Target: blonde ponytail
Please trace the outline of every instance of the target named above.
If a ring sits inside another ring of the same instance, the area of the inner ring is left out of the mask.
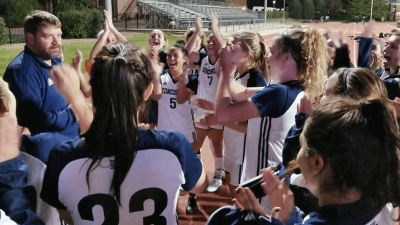
[[[302,64],[301,68],[302,68],[299,79],[303,85],[305,92],[309,95],[312,100],[316,100],[317,98],[323,90],[324,80],[325,74],[327,70],[327,61],[328,57],[326,43],[324,38],[322,34],[315,28],[311,28],[305,32],[304,38],[301,42],[301,56],[303,57]]]
[[[321,33],[315,28],[310,28],[308,31],[294,30],[289,31],[280,38],[287,41],[282,41],[281,51],[286,52],[291,51],[291,54],[297,64],[298,75],[298,79],[301,83],[305,92],[309,95],[312,100],[316,101],[323,89],[323,82],[327,68],[328,53],[325,39]]]
[[[261,72],[266,80],[267,81],[269,80],[268,71],[268,65],[266,57],[267,51],[266,46],[262,37],[258,33],[247,31],[238,31],[231,36],[234,38],[240,39],[244,44],[242,49],[249,53],[249,57],[248,62],[246,65],[247,70],[254,68]]]

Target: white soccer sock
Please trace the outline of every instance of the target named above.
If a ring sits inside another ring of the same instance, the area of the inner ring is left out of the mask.
[[[223,168],[223,160],[224,162],[223,157],[219,158],[215,157],[215,170],[220,169],[222,170]]]

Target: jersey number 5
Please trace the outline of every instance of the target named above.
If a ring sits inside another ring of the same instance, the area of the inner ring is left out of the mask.
[[[154,201],[154,213],[151,215],[143,218],[143,224],[146,225],[152,224],[157,225],[167,225],[166,217],[160,216],[167,206],[168,201],[168,197],[165,191],[159,188],[147,188],[138,191],[131,196],[129,203],[129,213],[143,211],[144,207],[143,205],[146,200],[150,199]],[[92,209],[94,206],[98,205],[102,206],[104,213],[104,220],[103,225],[119,225],[119,207],[116,200],[108,194],[102,194],[100,193],[87,196],[80,200],[78,204],[78,210],[81,217],[84,220],[94,221]]]
[[[176,107],[176,98],[170,98],[170,108],[175,109]]]

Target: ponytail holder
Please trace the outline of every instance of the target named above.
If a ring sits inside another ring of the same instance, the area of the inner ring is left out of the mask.
[[[115,57],[115,60],[120,59],[122,59],[126,64],[127,62],[126,58],[122,55],[118,55]]]

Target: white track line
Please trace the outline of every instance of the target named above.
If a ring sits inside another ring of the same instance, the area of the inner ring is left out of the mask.
[[[337,31],[341,29],[339,28],[341,28],[345,25],[347,24],[343,23],[343,25],[338,28],[335,32],[339,32]]]
[[[346,32],[349,27],[350,27],[351,23],[349,23],[348,27],[346,29],[343,34],[344,36]]]

